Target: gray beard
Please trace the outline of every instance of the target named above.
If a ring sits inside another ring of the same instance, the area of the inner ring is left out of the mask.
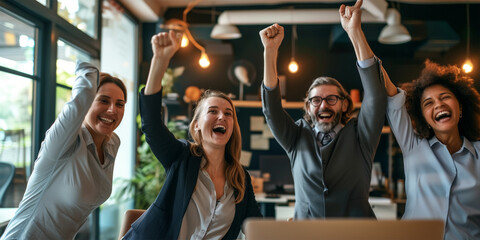
[[[317,122],[316,118],[314,121],[315,125],[315,127],[317,127],[321,133],[326,133],[331,131],[336,125],[334,122],[328,123],[321,123]]]
[[[313,122],[314,127],[317,127],[321,133],[327,133],[329,132],[340,122],[341,114],[336,114],[334,119],[335,120],[330,123],[324,123],[318,122],[316,115],[312,114],[310,114],[310,116]]]

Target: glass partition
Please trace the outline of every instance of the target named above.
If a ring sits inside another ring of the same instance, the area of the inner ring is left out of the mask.
[[[118,239],[117,235],[120,229],[119,228],[125,210],[133,207],[133,196],[122,196],[122,199],[130,199],[125,202],[118,199],[119,191],[123,186],[122,182],[129,181],[133,175],[136,157],[137,135],[136,117],[137,113],[137,88],[138,82],[137,75],[137,68],[138,30],[137,24],[116,8],[111,7],[103,9],[102,18],[102,35],[101,70],[121,79],[127,87],[127,102],[125,106],[124,118],[121,123],[115,131],[119,136],[122,142],[117,154],[115,163],[113,189],[111,197],[104,203],[100,212],[100,239]]]

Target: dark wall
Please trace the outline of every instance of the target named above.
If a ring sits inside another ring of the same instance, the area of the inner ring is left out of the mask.
[[[384,24],[364,24],[363,29],[375,54],[382,59],[385,67],[395,83],[410,81],[416,78],[423,67],[423,63],[427,57],[441,64],[463,64],[466,56],[466,28],[465,5],[459,4],[431,5],[401,4],[400,9],[402,20],[413,36],[412,42],[399,45],[382,45],[376,39]],[[296,59],[301,69],[295,74],[287,72],[287,66],[291,56],[291,26],[285,25],[285,37],[279,51],[278,62],[278,73],[287,77],[287,86],[286,97],[287,101],[301,101],[312,80],[319,76],[330,76],[338,79],[348,91],[353,88],[362,89],[355,64],[356,59],[353,48],[345,34],[334,42],[330,41],[332,32],[340,29],[340,25],[297,25],[298,38],[296,42]],[[238,86],[228,80],[227,70],[235,60],[244,59],[252,62],[256,69],[257,76],[251,87],[245,87],[245,94],[258,97],[258,91],[263,75],[263,49],[258,32],[266,26],[262,25],[244,26],[238,26],[243,36],[239,39],[223,41],[210,39],[209,34],[212,27],[210,16],[206,21],[200,17],[206,14],[192,12],[189,16],[189,21],[194,21],[197,17],[201,22],[197,24],[192,23],[190,29],[200,44],[206,46],[212,65],[206,69],[199,68],[198,62],[201,53],[190,44],[186,49],[180,49],[171,62],[171,67],[186,66],[186,71],[175,85],[176,90],[182,95],[187,86],[193,85],[203,88],[213,88],[238,95]],[[431,31],[444,31],[440,29],[428,29],[420,23],[427,21],[438,21],[447,23],[455,33],[458,42],[448,49],[432,51],[420,51],[420,47],[427,42]],[[480,36],[480,15],[475,13],[480,12],[480,4],[470,4],[471,18],[471,47],[470,56],[476,67],[471,75],[476,79],[480,79]],[[155,32],[160,31],[157,24],[145,24],[144,45],[144,68],[141,72],[148,73],[149,60],[151,56],[150,39]],[[172,18],[177,16],[184,9],[170,9],[166,15]],[[218,45],[231,50],[229,51],[218,51]]]

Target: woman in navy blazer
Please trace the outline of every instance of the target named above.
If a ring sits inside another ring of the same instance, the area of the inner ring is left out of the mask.
[[[195,110],[193,119],[189,128],[193,141],[177,140],[162,122],[161,110],[162,90],[161,80],[171,58],[179,48],[181,38],[172,31],[168,33],[160,33],[152,37],[153,56],[150,71],[145,89],[140,94],[140,110],[142,118],[142,129],[151,148],[155,155],[165,168],[167,177],[163,187],[156,200],[142,216],[134,223],[123,239],[237,239],[244,220],[249,217],[261,217],[260,211],[254,195],[250,177],[239,161],[241,149],[241,135],[234,106],[230,98],[221,92],[207,90],[200,100]]]

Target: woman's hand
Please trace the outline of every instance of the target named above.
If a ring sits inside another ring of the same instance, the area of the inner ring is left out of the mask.
[[[144,91],[145,95],[150,95],[159,92],[162,88],[161,82],[164,74],[167,69],[170,60],[178,49],[180,48],[181,34],[176,34],[172,29],[168,33],[166,32],[159,33],[153,36],[151,40],[153,55],[145,89]]]
[[[175,53],[180,47],[181,38],[181,34],[177,33],[176,33],[172,30],[168,31],[170,32],[162,32],[157,34],[152,37],[151,41],[154,58],[159,58],[167,61],[171,59]]]
[[[260,31],[259,34],[261,38],[262,43],[265,49],[265,50],[270,49],[274,50],[278,50],[279,47],[284,37],[284,28],[278,24],[274,24]]]

